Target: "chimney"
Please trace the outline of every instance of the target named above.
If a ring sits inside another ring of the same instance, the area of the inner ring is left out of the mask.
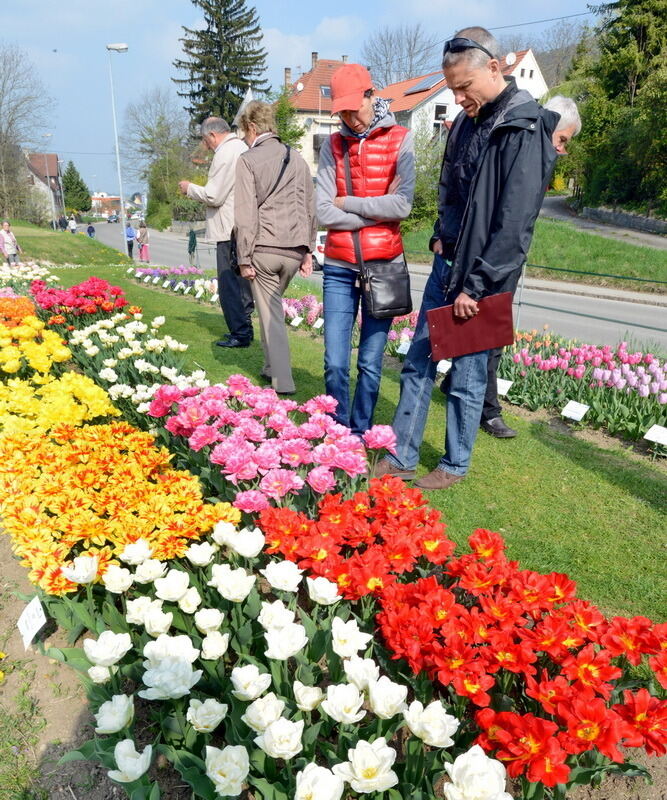
[[[313,51],[312,53],[311,51],[312,67],[310,68],[314,69],[317,65],[318,59],[318,53],[317,51]]]
[[[347,63],[348,61],[348,55],[342,55],[342,61],[343,63]]]
[[[285,67],[284,70],[284,84],[286,88],[290,87],[292,83],[291,74],[291,68],[289,67]]]

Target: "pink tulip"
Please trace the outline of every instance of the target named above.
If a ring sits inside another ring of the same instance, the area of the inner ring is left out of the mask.
[[[350,477],[366,474],[367,470],[366,458],[361,454],[349,451],[339,451],[334,460],[333,466],[341,469],[347,473]]]
[[[328,492],[335,488],[336,482],[334,475],[327,467],[319,466],[309,472],[306,478],[307,482],[315,492],[323,494]]]
[[[375,425],[364,433],[362,437],[367,447],[373,450],[387,449],[390,453],[395,453],[396,437],[392,428],[387,425]]]
[[[232,505],[242,511],[249,513],[255,513],[271,507],[267,497],[261,491],[255,490],[249,490],[237,493]]]
[[[212,425],[200,425],[192,433],[188,440],[189,445],[193,450],[198,451],[204,447],[218,441],[221,435],[217,427]]]
[[[283,469],[274,469],[268,471],[260,482],[260,490],[268,497],[277,500],[291,492],[300,490],[304,484],[303,479],[291,470]]]

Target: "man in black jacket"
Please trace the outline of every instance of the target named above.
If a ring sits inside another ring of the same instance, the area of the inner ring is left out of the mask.
[[[455,315],[467,320],[478,313],[478,299],[514,289],[531,242],[534,224],[557,157],[551,139],[559,115],[542,109],[527,92],[518,90],[513,80],[504,78],[500,67],[498,42],[485,28],[465,28],[443,46],[443,70],[455,100],[463,109],[453,123],[445,151],[439,189],[439,240],[432,247],[437,256],[426,286],[416,330],[401,375],[401,394],[393,425],[397,440],[396,455],[382,460],[376,467],[375,475],[392,474],[408,479],[414,478],[437,366],[432,360],[425,311],[453,302]],[[421,489],[444,489],[461,480],[466,473],[479,426],[487,379],[488,350],[452,359],[444,454],[434,470],[415,483]]]

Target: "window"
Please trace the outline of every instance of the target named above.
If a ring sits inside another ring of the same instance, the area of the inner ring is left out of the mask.
[[[520,73],[520,75],[523,79],[525,76],[525,68],[521,68]]]
[[[447,116],[447,104],[436,104],[434,113],[436,122],[445,120]]]
[[[529,78],[532,79],[534,75],[534,71],[532,68],[529,72]]]
[[[326,85],[321,85],[320,88],[321,95],[323,98],[330,99],[331,97],[331,91],[330,86]]]

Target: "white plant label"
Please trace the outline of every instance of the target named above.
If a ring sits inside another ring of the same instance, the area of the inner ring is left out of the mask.
[[[136,270],[134,275],[137,279],[142,277],[142,273],[138,270]],[[129,269],[133,269],[135,268],[131,268]]]
[[[127,274],[129,274],[134,271],[134,267],[129,267],[126,271]]]
[[[313,329],[317,330],[321,328],[324,324],[324,319],[320,316],[313,324]]]
[[[21,614],[17,622],[17,626],[21,635],[26,650],[33,640],[35,636],[47,621],[39,598],[36,596],[30,601]]]
[[[158,282],[159,284],[159,276],[155,276],[157,277],[154,277],[152,282],[155,286]]]
[[[184,289],[184,294],[188,294],[191,291],[192,287],[193,286],[189,285]]]
[[[146,276],[145,276],[143,281],[144,283],[148,283],[151,279],[152,278],[148,275]]]
[[[198,299],[199,299],[203,296],[204,292],[204,290],[203,288],[199,288],[195,294],[195,298]]]
[[[655,424],[645,433],[643,438],[656,443],[667,446],[667,427],[662,426]]]
[[[219,297],[217,293],[215,293],[211,295],[210,302],[214,303],[217,302]]]
[[[402,355],[406,355],[408,352],[411,344],[410,340],[403,339],[398,347],[396,353]]]
[[[574,401],[569,401],[563,409],[560,415],[575,421],[580,421],[590,408],[588,405]]]
[[[437,373],[444,375],[448,373],[451,368],[451,360],[440,360],[437,365],[436,369]]]
[[[508,380],[499,378],[497,380],[497,394],[501,396],[506,395],[513,384],[513,381]]]
[[[165,280],[161,287],[165,289],[170,285],[171,281],[167,279],[168,280]]]
[[[299,324],[303,321],[303,317],[295,316],[290,323],[291,327],[298,327]]]

